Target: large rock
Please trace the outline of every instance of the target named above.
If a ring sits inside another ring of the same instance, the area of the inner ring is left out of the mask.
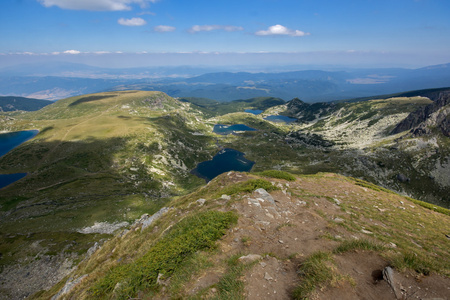
[[[450,107],[445,106],[450,106],[450,91],[440,93],[439,97],[432,103],[415,111],[410,113],[406,118],[397,125],[391,133],[396,134],[410,129],[415,136],[425,135],[430,133],[430,127],[436,127],[440,129],[445,136],[450,136]]]

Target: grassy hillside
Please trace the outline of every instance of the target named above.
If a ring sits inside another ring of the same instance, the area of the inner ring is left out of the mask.
[[[209,158],[216,148],[213,139],[200,133],[211,129],[196,119],[199,111],[191,110],[189,106],[158,92],[118,92],[87,95],[61,100],[37,112],[19,115],[7,120],[2,126],[7,130],[40,129],[36,138],[20,146],[0,159],[0,173],[28,172],[28,176],[0,191],[0,200],[1,267],[7,269],[19,262],[24,268],[36,257],[43,259],[50,257],[58,258],[62,250],[65,254],[62,258],[76,262],[78,256],[102,238],[107,228],[120,227],[133,221],[144,213],[154,213],[171,197],[185,192],[185,190],[204,182],[188,172],[198,163]],[[82,229],[91,227],[100,224],[100,229],[90,234],[78,234]]]
[[[265,110],[271,107],[284,104],[286,102],[280,98],[268,97],[261,97],[253,98],[242,100],[236,100],[229,102],[221,102],[214,100],[203,98],[187,97],[189,98],[180,98],[179,100],[183,102],[188,102],[194,104],[196,108],[200,109],[209,116],[213,116],[222,115],[235,112],[243,112],[247,109],[261,110]]]
[[[395,275],[394,286],[403,297],[447,297],[450,272],[449,240],[446,235],[450,229],[449,211],[434,212],[411,200],[365,182],[333,174],[320,174],[313,176],[293,176],[287,173],[268,171],[261,176],[232,172],[219,176],[206,186],[166,204],[167,209],[150,223],[143,220],[137,222],[128,230],[107,242],[69,276],[50,290],[37,293],[32,299],[47,299],[58,293],[66,299],[164,299],[313,299],[376,297],[396,299],[392,289],[378,274],[387,266],[393,267]],[[257,188],[264,188],[271,193],[258,193]]]

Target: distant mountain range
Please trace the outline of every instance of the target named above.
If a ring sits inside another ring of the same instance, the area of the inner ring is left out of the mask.
[[[286,100],[298,97],[307,102],[319,102],[364,97],[379,94],[386,94],[401,91],[445,87],[450,86],[450,64],[439,65],[416,69],[403,69],[399,68],[383,69],[349,69],[329,71],[323,70],[310,70],[283,72],[217,72],[217,69],[208,68],[182,67],[136,68],[128,69],[107,69],[77,64],[59,63],[42,65],[22,65],[0,69],[0,95],[9,95],[51,100],[56,100],[71,96],[104,91],[127,90],[155,90],[162,91],[173,97],[188,97],[207,98],[223,101],[261,97],[277,97]]]

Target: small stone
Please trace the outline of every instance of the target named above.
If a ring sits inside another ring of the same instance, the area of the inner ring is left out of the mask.
[[[203,206],[206,201],[207,200],[202,198],[200,200],[199,198],[196,202],[200,205],[198,206]]]
[[[390,248],[396,248],[397,246],[395,243],[391,242],[390,243],[389,242],[387,246]]]
[[[229,195],[223,194],[221,197],[221,199],[229,201],[227,200],[231,200],[231,197]]]
[[[337,223],[343,223],[344,221],[344,219],[337,217],[333,220]]]
[[[281,244],[283,244],[285,243],[281,240],[277,241]]]
[[[366,234],[373,234],[373,232],[363,229],[360,231]]]
[[[267,264],[263,262],[260,262],[261,267],[263,267],[264,268]]]
[[[340,205],[341,203],[341,201],[335,198],[333,199],[337,205]]]
[[[266,272],[265,271],[264,279],[269,281],[274,279]]]
[[[242,256],[238,259],[238,260],[243,263],[251,263],[257,260],[263,259],[261,255],[253,254],[248,254],[250,255]]]

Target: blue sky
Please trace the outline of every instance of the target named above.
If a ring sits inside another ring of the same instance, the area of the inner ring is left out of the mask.
[[[0,5],[0,66],[16,63],[52,60],[60,60],[118,67],[151,65],[196,64],[210,65],[245,64],[312,64],[378,66],[408,66],[415,67],[450,62],[450,0],[219,0],[1,0]]]

